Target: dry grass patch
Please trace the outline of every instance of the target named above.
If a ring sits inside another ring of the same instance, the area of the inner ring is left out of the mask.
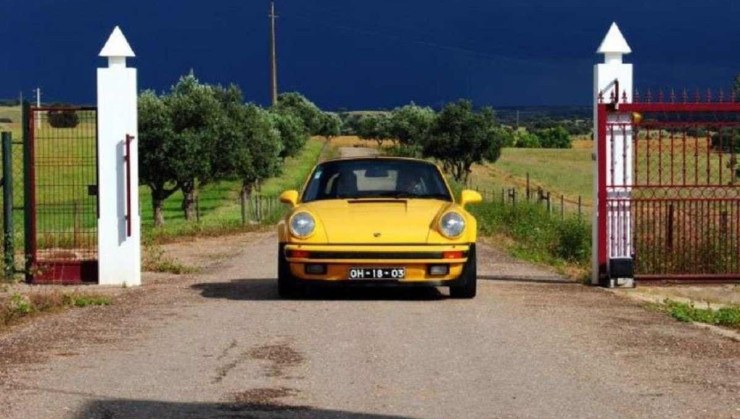
[[[91,306],[97,306],[110,305],[112,301],[111,297],[93,293],[69,292],[49,292],[37,292],[25,294],[16,292],[4,297],[0,297],[0,328],[11,325],[24,318],[42,313],[55,311],[70,308],[79,308]]]

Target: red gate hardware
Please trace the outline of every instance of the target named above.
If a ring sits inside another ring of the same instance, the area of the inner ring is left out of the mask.
[[[125,214],[127,233],[127,237],[130,237],[132,233],[131,201],[131,172],[130,149],[130,145],[135,137],[126,133],[125,142],[125,151],[124,160],[126,168],[126,214]]]

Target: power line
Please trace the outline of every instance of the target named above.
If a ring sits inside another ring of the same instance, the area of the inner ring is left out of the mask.
[[[343,24],[330,24],[314,18],[308,15],[298,13],[290,16],[299,20],[309,22],[314,26],[319,26],[347,32],[351,32],[371,37],[384,38],[391,41],[414,45],[420,45],[430,49],[441,51],[446,51],[486,60],[495,61],[502,61],[517,64],[535,65],[538,67],[556,67],[559,63],[555,61],[532,57],[520,57],[494,52],[490,52],[482,51],[462,46],[440,43],[418,37],[412,39],[406,35],[384,31],[350,26]],[[585,58],[579,61],[587,61]]]

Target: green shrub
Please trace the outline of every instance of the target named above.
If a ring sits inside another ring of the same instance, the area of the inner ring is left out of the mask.
[[[685,322],[697,322],[717,325],[731,327],[740,327],[740,307],[726,307],[716,310],[709,308],[704,309],[695,307],[693,303],[682,303],[665,299],[664,304],[664,309],[669,312],[671,316],[680,321]]]
[[[383,149],[383,153],[388,156],[405,157],[418,158],[421,154],[421,149],[417,146],[411,145],[397,144]]]
[[[514,205],[497,202],[487,202],[469,208],[477,218],[480,230],[483,235],[503,235],[512,239],[515,243],[512,249],[516,256],[532,261],[559,265],[569,263],[585,267],[589,265],[591,250],[591,242],[590,225],[574,216],[569,216],[562,220],[557,216],[549,214],[543,206],[534,203],[520,202]]]
[[[48,122],[51,127],[56,128],[73,128],[80,124],[79,117],[74,109],[59,109],[48,111]]]
[[[574,217],[570,217],[561,221],[556,224],[557,234],[557,240],[552,251],[555,256],[570,262],[582,263],[587,263],[591,254],[591,227],[583,221]]]

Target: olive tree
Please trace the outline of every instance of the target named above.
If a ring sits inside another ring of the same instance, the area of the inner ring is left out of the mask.
[[[388,135],[396,141],[411,154],[416,154],[417,151],[421,150],[424,141],[427,136],[436,116],[434,110],[428,107],[421,107],[412,103],[410,104],[393,110],[388,121]]]
[[[537,135],[540,139],[540,143],[543,148],[559,148],[563,149],[572,147],[570,135],[564,127],[559,125],[553,128],[548,128],[538,131]]]
[[[270,111],[269,116],[274,127],[278,131],[282,148],[280,158],[292,157],[298,154],[302,149],[309,137],[305,131],[302,120],[297,116],[291,113],[279,113],[274,111]]]
[[[334,137],[340,135],[342,126],[342,121],[340,117],[336,113],[330,112],[323,112],[321,119],[321,126],[319,130],[316,135],[322,136],[329,140]]]
[[[177,84],[172,87],[169,95],[165,96],[164,101],[170,112],[175,141],[177,142],[177,181],[183,193],[182,209],[187,220],[192,220],[196,218],[195,205],[199,185],[204,184],[212,179],[213,172],[212,167],[214,146],[217,136],[217,130],[222,113],[212,87],[199,82],[192,72],[188,75],[181,77]]]
[[[270,113],[257,106],[251,104],[243,106],[235,117],[235,125],[241,134],[240,140],[234,153],[236,162],[234,169],[234,175],[242,182],[241,199],[246,202],[255,188],[264,180],[281,172],[281,153],[283,149],[279,130],[273,123]]]
[[[382,144],[383,140],[389,138],[388,125],[388,118],[385,114],[377,113],[365,115],[358,122],[357,133],[360,138],[364,140],[376,141],[379,148]]]
[[[148,186],[151,191],[153,215],[155,227],[163,226],[165,222],[163,208],[165,200],[179,189],[178,176],[178,165],[179,148],[175,138],[169,110],[160,96],[150,90],[140,93],[138,101],[138,120],[139,168],[140,182]]]
[[[303,123],[305,132],[309,135],[317,135],[321,129],[322,125],[322,111],[312,102],[299,93],[295,92],[287,92],[279,95],[274,110],[281,114],[292,114],[300,118]]]
[[[459,182],[466,183],[473,163],[494,162],[500,157],[503,140],[501,134],[497,128],[492,109],[488,108],[475,112],[470,101],[462,100],[446,105],[438,115],[431,127],[423,148],[423,156],[434,158],[442,162],[444,168]]]

